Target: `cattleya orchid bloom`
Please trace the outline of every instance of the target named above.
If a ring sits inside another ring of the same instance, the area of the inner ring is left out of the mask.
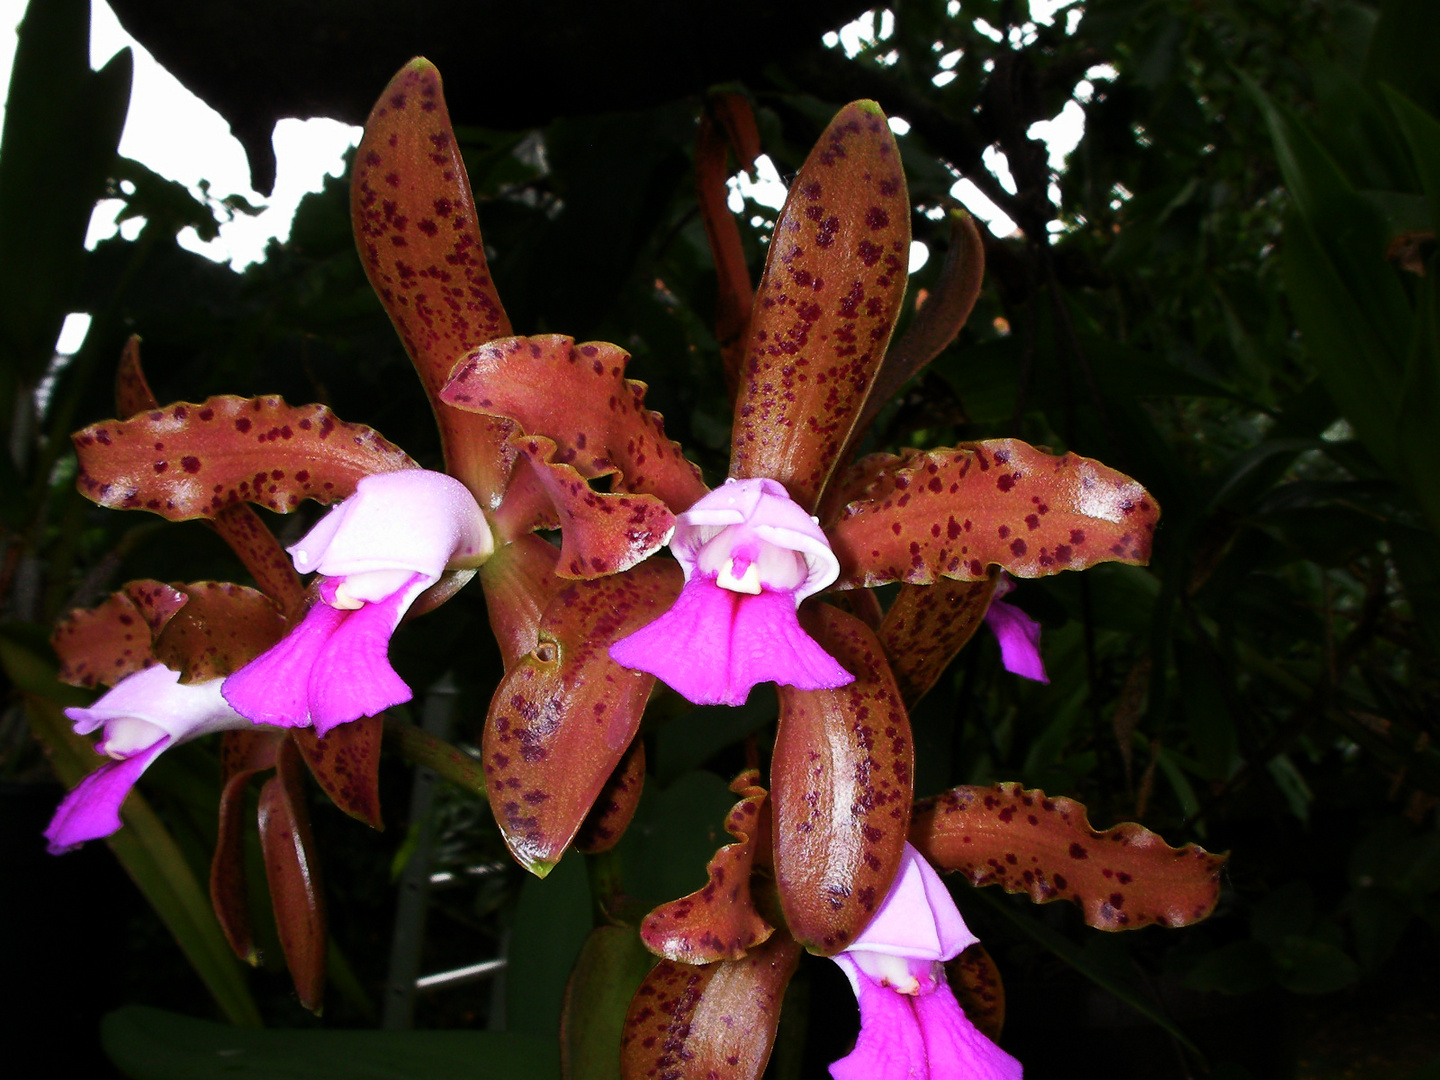
[[[320,735],[341,724],[410,700],[411,691],[390,666],[387,655],[390,637],[414,601],[448,569],[476,567],[493,552],[493,541],[477,502],[463,484],[446,474],[424,470],[403,470],[361,478],[354,495],[334,507],[301,541],[288,549],[298,572],[320,574],[319,600],[288,636],[224,681],[223,695],[235,711],[255,722],[283,726],[313,726]]]
[[[68,851],[87,841],[111,835],[122,827],[119,809],[135,783],[163,751],[172,746],[215,731],[250,727],[250,723],[231,708],[221,695],[221,678],[181,685],[179,672],[158,664],[127,676],[88,707],[75,707],[65,710],[78,735],[104,729],[95,750],[111,759],[89,774],[63,799],[45,833],[52,855]]]
[[[1011,578],[1002,571],[996,584],[991,603],[984,616],[985,622],[995,636],[1001,650],[1002,663],[1009,672],[1031,680],[1049,684],[1039,649],[1040,624],[1018,607],[1000,599],[1017,588]]]
[[[855,680],[800,627],[796,611],[802,600],[832,584],[839,575],[839,565],[817,521],[791,500],[781,484],[768,479],[730,480],[678,516],[670,546],[683,570],[686,583],[677,601],[664,615],[610,646],[609,654],[618,664],[654,674],[695,704],[742,705],[754,684],[768,680],[802,689],[838,688]]]
[[[946,980],[943,964],[979,940],[967,928],[950,895],[934,869],[907,842],[895,881],[872,921],[848,948],[832,958],[844,970],[856,995],[861,1014],[861,1030],[852,1053],[829,1067],[834,1080],[947,1080],[962,1077],[978,1080],[1019,1080],[1023,1073],[1020,1063],[995,1045],[967,1019]]]

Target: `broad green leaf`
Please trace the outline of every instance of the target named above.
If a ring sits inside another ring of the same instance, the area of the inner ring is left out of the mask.
[[[369,1030],[279,1030],[249,1031],[143,1006],[128,1006],[107,1015],[102,1024],[102,1041],[111,1060],[133,1080],[195,1080],[200,1077],[223,1076],[243,1080],[549,1080],[559,1075],[555,1040],[510,1033],[468,1031],[385,1032]]]
[[[643,947],[633,927],[602,926],[592,931],[584,946],[566,987],[561,1026],[561,1073],[563,1080],[620,1080],[620,1047],[624,1022],[631,999],[657,960]]]
[[[547,878],[528,878],[523,885],[510,932],[506,981],[506,1031],[539,1036],[556,1043],[566,983],[591,929],[592,902],[583,859],[575,858],[562,862]]]
[[[763,477],[781,481],[795,500],[812,513],[856,422],[884,353],[905,291],[910,240],[908,195],[895,140],[878,104],[861,100],[844,107],[823,133],[795,179],[776,225],[751,317],[750,338],[742,366],[732,442],[731,475],[739,479]]]

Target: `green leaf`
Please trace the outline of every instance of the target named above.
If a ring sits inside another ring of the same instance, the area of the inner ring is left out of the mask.
[[[624,1022],[632,997],[657,960],[643,946],[634,928],[606,926],[594,929],[587,940],[567,986],[561,1033],[562,1073],[564,1080],[620,1080],[620,1042]]]
[[[527,878],[522,889],[511,933],[506,982],[507,1031],[545,1038],[552,1045],[557,1039],[564,991],[572,969],[591,928],[591,901],[584,860],[577,858],[562,860],[546,878]]]
[[[1274,967],[1270,952],[1262,943],[1251,940],[1237,941],[1205,954],[1184,979],[1184,984],[1187,988],[1201,992],[1217,992],[1234,995],[1250,993],[1270,985],[1274,980]]]
[[[1284,988],[1298,994],[1322,994],[1334,992],[1352,984],[1359,978],[1359,966],[1342,949],[1327,942],[1298,935],[1292,935],[1284,938],[1273,950],[1279,981]]]
[[[390,1032],[359,1030],[244,1030],[144,1006],[128,1006],[107,1015],[102,1022],[102,1041],[108,1055],[123,1072],[136,1080],[185,1080],[222,1075],[240,1080],[409,1080],[528,1080],[559,1075],[554,1041],[510,1033],[459,1031]]]

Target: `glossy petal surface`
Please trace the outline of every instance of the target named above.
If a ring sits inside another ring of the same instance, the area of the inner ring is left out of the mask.
[[[322,1003],[326,965],[326,914],[303,785],[303,770],[293,742],[284,739],[277,750],[277,774],[266,781],[260,793],[258,824],[267,880],[281,947],[302,1005],[318,1013]]]
[[[500,649],[505,670],[509,671],[519,659],[532,651],[538,644],[539,625],[544,611],[555,594],[566,583],[553,573],[559,554],[556,549],[539,536],[523,535],[512,542],[501,546],[493,557],[481,567],[480,574],[490,625]]]
[[[904,847],[898,871],[882,905],[846,952],[870,951],[890,956],[930,961],[948,960],[979,941],[965,924],[944,884],[931,867],[909,842]]]
[[[59,677],[61,681],[78,686],[113,685],[125,677],[155,663],[151,649],[152,631],[141,611],[125,590],[113,594],[96,607],[71,611],[59,621],[51,640],[61,663]],[[156,587],[169,588],[162,583],[155,582]]]
[[[338,808],[375,829],[383,829],[378,785],[382,724],[380,717],[365,716],[335,728],[322,738],[311,729],[293,729],[290,736],[317,782]]]
[[[124,825],[119,815],[120,807],[139,778],[172,740],[166,737],[145,750],[119,761],[108,761],[89,774],[63,799],[44,834],[50,854],[62,854],[90,840],[102,838],[119,830]]]
[[[186,602],[166,623],[154,640],[154,656],[162,663],[181,672],[182,679],[187,682],[201,682],[226,676],[249,662],[279,639],[285,627],[281,614],[271,599],[259,591],[227,582],[198,582],[178,586],[177,590],[186,597]]]
[[[556,443],[555,462],[573,466],[587,480],[610,475],[613,491],[653,494],[678,513],[706,493],[698,468],[685,459],[679,445],[665,437],[661,415],[644,407],[645,384],[623,377],[630,355],[615,345],[599,342],[578,344],[564,335],[501,338],[473,350],[455,370],[443,392],[444,400],[455,407],[512,418],[524,433],[541,434]]]
[[[796,501],[811,512],[854,427],[887,344],[906,283],[910,240],[908,199],[898,151],[883,113],[874,102],[855,102],[842,109],[823,133],[792,185],[769,246],[765,271],[757,291],[735,413],[730,474],[739,479],[765,477],[782,482]]]
[[[663,960],[652,969],[633,999],[626,1018],[621,1048],[621,1076],[626,1080],[657,1080],[664,1077],[702,1077],[717,1080],[759,1080],[769,1058],[785,988],[798,963],[800,948],[782,931],[741,959],[697,967]]]
[[[646,768],[646,757],[643,739],[633,739],[622,759],[603,786],[574,841],[575,849],[589,854],[609,851],[621,839],[637,808],[643,791]]]
[[[810,950],[830,955],[848,946],[878,910],[899,868],[908,828],[913,791],[913,749],[908,718],[877,639],[861,622],[823,603],[805,616],[805,625],[819,643],[857,677],[855,682],[839,689],[803,691],[780,687],[780,722],[772,763],[773,834],[776,877],[787,922],[797,939]]]
[[[751,872],[762,835],[770,829],[765,790],[754,786],[755,773],[741,778],[740,792],[744,796],[731,810],[724,825],[736,842],[720,848],[707,866],[708,884],[690,895],[658,907],[643,919],[640,937],[651,951],[669,960],[690,964],[703,964],[723,960],[737,960],[770,937],[774,930],[756,911],[750,889]]]
[[[363,476],[415,467],[413,460],[369,427],[340,421],[322,405],[290,406],[277,396],[250,398],[218,396],[199,404],[174,404],[125,421],[106,421],[83,429],[72,436],[81,466],[76,485],[84,496],[109,508],[150,510],[172,521],[213,517],[230,505],[251,501],[283,514],[292,511],[305,497],[326,503],[348,497]]]
[[[1036,577],[1110,561],[1141,563],[1147,561],[1160,507],[1137,482],[1097,462],[1071,454],[1052,456],[1016,440],[993,440],[947,450],[911,451],[867,464],[870,480],[861,496],[847,505],[827,531],[843,570],[837,587],[872,587],[894,581],[929,585],[939,579],[980,580],[996,564],[1018,577]]]
[[[490,276],[472,193],[448,114],[439,73],[427,60],[415,58],[396,74],[371,111],[352,171],[351,208],[357,248],[369,279],[391,319],[421,379],[437,419],[449,470],[466,484],[487,509],[494,509],[503,493],[514,455],[507,442],[514,429],[508,423],[449,408],[440,401],[440,390],[456,361],[476,346],[510,333],[510,325]]]
[[[994,633],[1000,646],[1003,665],[1012,673],[1039,682],[1048,683],[1039,647],[1041,631],[1040,624],[1015,605],[999,600],[992,602],[985,615],[985,621]]]
[[[996,884],[1012,893],[1027,893],[1037,904],[1064,899],[1079,904],[1089,925],[1106,930],[1133,929],[1148,925],[1182,926],[1204,919],[1212,912],[1219,896],[1219,875],[1226,856],[1214,855],[1190,843],[1177,850],[1137,823],[1123,823],[1101,833],[1090,826],[1084,806],[1065,797],[1047,798],[1042,790],[1026,790],[1014,782],[987,787],[960,787],[917,805],[910,840],[939,869],[961,873],[976,886]]]
[[[1021,1063],[1001,1049],[981,1032],[962,1011],[950,987],[942,981],[932,993],[915,997],[913,1007],[924,1039],[930,1074],[933,1079],[962,1076],[975,1080],[1021,1080],[1023,1072]]]
[[[623,571],[646,559],[668,541],[674,525],[674,516],[659,498],[647,494],[596,493],[573,466],[554,461],[558,449],[549,438],[525,436],[514,440],[552,502],[562,534],[562,550],[554,572],[566,578],[588,579]]]
[[[493,696],[483,739],[483,761],[492,810],[514,857],[524,866],[543,876],[554,864],[571,841],[635,735],[653,681],[650,676],[622,668],[608,657],[607,646],[670,602],[678,587],[680,574],[673,564],[653,560],[624,574],[566,585],[553,599],[541,620],[536,648],[512,667]]]
[[[990,603],[993,582],[988,577],[972,582],[943,579],[930,586],[901,585],[880,626],[879,635],[902,697],[908,707],[912,707],[930,690],[952,660],[981,626]],[[866,590],[837,595],[870,595]]]
[[[219,807],[218,834],[212,859],[209,888],[212,906],[231,947],[238,957],[250,964],[258,964],[259,956],[254,940],[246,881],[245,836],[247,819],[246,792],[249,780],[258,773],[274,767],[279,746],[285,735],[275,730],[228,730],[221,740],[222,789]]]

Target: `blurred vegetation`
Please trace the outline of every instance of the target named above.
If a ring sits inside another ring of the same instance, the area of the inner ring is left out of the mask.
[[[1232,852],[1220,911],[1198,928],[1105,936],[1059,905],[1039,908],[957,886],[961,906],[1000,963],[1010,997],[1006,1044],[1032,1076],[1407,1076],[1440,1059],[1440,729],[1440,492],[1431,440],[1440,434],[1440,302],[1435,232],[1440,215],[1440,10],[1428,0],[1081,0],[1036,24],[1021,0],[899,0],[856,51],[818,44],[744,86],[779,174],[793,173],[826,120],[847,98],[869,96],[910,125],[901,135],[916,234],[932,254],[910,283],[917,296],[938,274],[955,180],[968,178],[1018,224],[1012,235],[987,239],[988,285],[962,337],[879,416],[877,448],[1011,435],[1097,458],[1141,480],[1165,507],[1153,564],[1024,582],[1011,599],[1043,622],[1048,687],[1007,676],[992,640],[977,640],[915,712],[920,797],[960,783],[1012,780],[1084,801],[1098,827],[1133,818],[1167,837]],[[26,21],[0,147],[0,394],[9,452],[0,456],[0,646],[10,687],[0,737],[7,845],[14,918],[42,918],[39,896],[89,894],[84,925],[45,924],[43,941],[7,944],[44,971],[88,961],[71,936],[108,939],[88,960],[108,972],[87,1016],[131,1002],[209,1018],[214,1008],[163,932],[95,850],[47,863],[38,832],[60,792],[25,720],[25,697],[45,696],[45,636],[57,615],[133,578],[238,579],[239,565],[205,529],[96,509],[74,492],[67,431],[113,414],[112,373],[126,336],[141,334],[148,375],[161,401],[277,392],[375,426],[429,466],[439,449],[421,390],[353,252],[344,180],[303,201],[290,238],[241,275],[180,249],[174,234],[188,223],[213,232],[214,208],[114,153],[128,89],[128,57],[89,72],[81,3]],[[495,278],[518,333],[553,331],[621,344],[668,428],[712,478],[723,475],[730,422],[713,328],[715,278],[695,204],[691,159],[702,98],[687,97],[632,113],[564,116],[537,130],[460,129]],[[423,967],[440,970],[510,951],[503,979],[421,996],[415,1025],[554,1033],[561,985],[590,918],[583,867],[566,865],[541,887],[507,864],[485,808],[441,787],[432,816],[436,871],[497,866],[434,895]],[[616,863],[630,893],[658,902],[699,885],[749,733],[774,714],[763,706],[648,729],[651,790]],[[397,874],[421,823],[405,820],[410,774],[398,761],[382,775],[390,830],[382,837],[317,806],[336,944],[355,972],[321,1021],[302,1013],[273,967],[249,977],[260,1012],[275,1027],[360,1026],[384,991]],[[396,637],[396,666],[416,688],[456,679],[455,740],[474,744],[500,666],[474,589]],[[772,1075],[817,1077],[853,1035],[848,989],[828,964],[805,964],[787,1000]],[[170,753],[141,786],[204,881],[219,770],[203,742]],[[90,205],[109,194],[146,222],[138,237],[81,248]],[[128,1011],[107,1020],[107,1046],[132,1075],[168,1075],[125,1042],[170,1021]],[[1079,107],[1085,134],[1058,173],[1030,125]],[[739,215],[756,279],[774,210],[750,201]],[[56,359],[50,346],[70,310],[95,319],[78,355]],[[271,522],[284,538],[305,527],[299,516]],[[1009,176],[984,167],[1002,153]]]

